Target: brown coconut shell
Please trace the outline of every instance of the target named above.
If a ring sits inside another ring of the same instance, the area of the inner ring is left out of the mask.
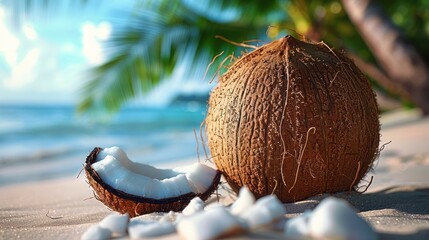
[[[91,166],[96,160],[98,154],[103,148],[96,147],[91,152],[86,159],[84,168],[88,181],[94,192],[96,199],[100,201],[109,208],[122,214],[127,213],[132,217],[154,212],[182,211],[194,197],[199,197],[203,200],[206,200],[216,190],[220,180],[221,174],[218,170],[218,172],[213,180],[212,184],[208,190],[202,194],[196,194],[192,192],[182,195],[170,198],[158,199],[147,198],[127,193],[117,189],[104,182],[97,173]]]
[[[333,50],[323,43],[314,44],[297,40],[289,35],[261,47],[237,60],[220,79],[210,96],[208,113],[205,121],[209,147],[217,167],[224,175],[231,187],[236,191],[245,184],[258,197],[274,193],[284,202],[291,202],[304,199],[318,194],[352,190],[368,171],[378,153],[379,135],[379,118],[375,95],[367,79],[351,60],[339,52]]]

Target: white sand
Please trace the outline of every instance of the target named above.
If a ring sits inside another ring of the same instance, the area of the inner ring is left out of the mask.
[[[421,119],[412,115],[411,119],[406,113],[404,117],[388,117],[382,131],[382,144],[391,141],[382,152],[373,172],[366,177],[374,176],[373,181],[367,192],[363,194],[351,193],[341,193],[335,195],[350,202],[366,220],[370,222],[380,235],[381,239],[429,239],[429,118]],[[95,199],[85,180],[85,176],[81,175],[79,179],[67,178],[0,187],[0,239],[79,239],[83,232],[92,225],[99,222],[111,212]],[[307,200],[286,205],[288,216],[293,217],[309,208],[314,208],[324,196],[317,196]],[[281,237],[281,233],[261,230],[255,233],[238,237],[244,239],[277,239]],[[178,235],[170,235],[162,239],[177,239]],[[222,202],[230,202],[231,198],[223,198]]]

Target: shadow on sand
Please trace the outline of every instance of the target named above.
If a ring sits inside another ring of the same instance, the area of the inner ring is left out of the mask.
[[[392,229],[392,232],[384,231],[379,232],[381,239],[403,240],[407,239],[429,239],[429,188],[427,186],[399,186],[387,188],[383,190],[369,193],[345,192],[329,195],[327,194],[316,196],[301,202],[286,204],[287,213],[293,215],[302,213],[306,210],[315,208],[320,201],[329,196],[333,196],[347,200],[363,217],[371,219],[371,222],[380,221],[382,225],[402,228],[402,224],[409,226],[415,225],[415,229],[408,234],[397,233],[396,229]]]

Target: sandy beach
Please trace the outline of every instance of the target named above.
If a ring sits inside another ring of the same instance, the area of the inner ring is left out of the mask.
[[[371,184],[365,193],[348,192],[335,194],[337,197],[345,199],[354,206],[360,215],[370,222],[379,235],[381,239],[429,239],[429,118],[421,118],[418,113],[404,111],[390,114],[382,117],[381,143],[386,145],[373,169],[366,178],[367,181],[373,179]],[[93,197],[93,193],[86,182],[83,173],[79,178],[69,177],[35,182],[7,185],[0,188],[0,239],[79,239],[86,229],[100,221],[112,212]],[[293,217],[302,213],[307,209],[313,208],[326,196],[316,196],[306,200],[291,204],[285,204],[287,212],[287,217]],[[282,239],[282,233],[262,230],[255,233],[235,237],[245,239]],[[160,239],[178,239],[177,235],[171,234]],[[220,200],[226,204],[231,201],[230,197],[225,197]],[[361,185],[366,185],[364,180]]]

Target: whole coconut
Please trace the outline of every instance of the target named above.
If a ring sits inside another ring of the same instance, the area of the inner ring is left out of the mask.
[[[210,151],[218,168],[235,191],[245,185],[258,197],[274,193],[284,202],[298,201],[322,193],[331,193],[353,189],[363,177],[371,166],[378,152],[379,136],[378,110],[374,93],[367,79],[351,60],[322,43],[314,44],[297,40],[289,35],[261,47],[237,60],[220,79],[210,96],[208,114],[205,121]]]

